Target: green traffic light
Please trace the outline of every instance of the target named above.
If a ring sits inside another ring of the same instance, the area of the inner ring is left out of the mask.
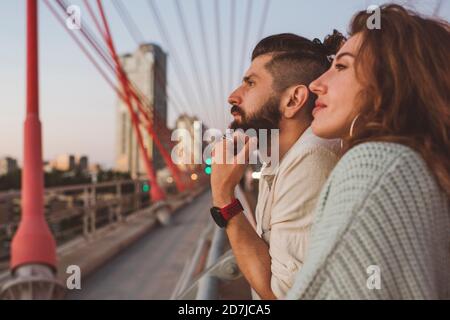
[[[205,161],[206,165],[210,166],[212,163],[212,158],[207,158]]]
[[[143,192],[149,192],[150,190],[150,188],[148,184],[144,184],[142,188]]]
[[[206,169],[205,167],[205,172],[207,175],[211,175],[212,171],[212,168],[211,167],[207,167]]]

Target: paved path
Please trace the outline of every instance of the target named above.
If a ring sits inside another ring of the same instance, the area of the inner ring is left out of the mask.
[[[211,195],[209,191],[198,197],[191,203],[173,216],[171,225],[165,228],[159,227],[149,231],[149,233],[115,257],[81,282],[82,290],[71,292],[66,299],[99,299],[103,300],[112,299],[169,299],[181,273],[187,259],[193,253],[198,238],[210,219],[209,211]]]

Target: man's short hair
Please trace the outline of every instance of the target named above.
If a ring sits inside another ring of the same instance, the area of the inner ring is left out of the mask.
[[[335,55],[345,40],[342,34],[335,30],[333,34],[327,37],[323,43],[317,39],[312,40],[290,33],[286,33],[269,36],[260,41],[255,48],[252,54],[252,61],[260,56],[268,54],[272,55],[272,59],[266,65],[267,70],[270,72],[274,79],[273,84],[274,91],[279,94],[292,86],[302,84],[307,86],[321,75],[330,67],[331,63],[330,56]],[[314,106],[315,96],[311,94],[306,106],[306,112],[310,112]]]

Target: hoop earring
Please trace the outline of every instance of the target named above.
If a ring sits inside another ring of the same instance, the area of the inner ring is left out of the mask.
[[[360,115],[359,113],[353,120],[350,128],[349,136],[352,137],[353,137],[353,133],[355,124]]]

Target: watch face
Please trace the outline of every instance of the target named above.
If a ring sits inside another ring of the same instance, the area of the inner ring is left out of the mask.
[[[220,209],[213,207],[215,208],[211,208],[210,212],[212,217],[216,223],[220,228],[224,228],[227,224],[227,222],[223,217],[220,211]]]

